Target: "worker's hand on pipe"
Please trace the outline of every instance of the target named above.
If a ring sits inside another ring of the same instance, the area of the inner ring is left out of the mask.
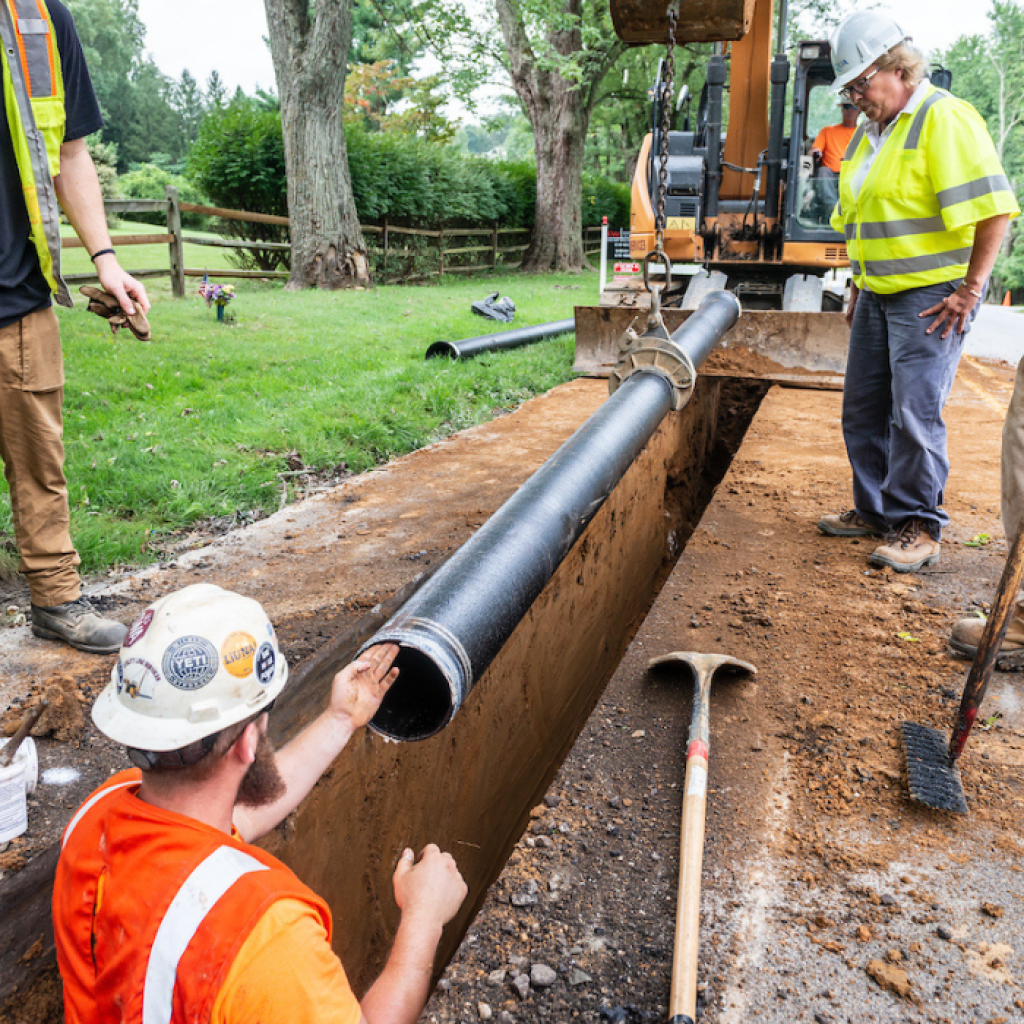
[[[96,270],[102,288],[116,298],[127,315],[133,315],[138,307],[143,314],[147,314],[151,307],[144,285],[122,269],[114,254],[104,254],[96,258]]]
[[[371,647],[335,676],[333,683],[330,711],[347,722],[353,730],[365,726],[376,712],[384,696],[398,676],[398,669],[391,666],[399,651],[398,645],[389,643]]]
[[[978,300],[966,287],[961,286],[940,302],[918,314],[919,319],[937,314],[935,319],[925,331],[929,335],[945,324],[941,337],[944,341],[953,329],[962,334],[966,327],[970,314]]]
[[[454,917],[468,893],[468,888],[460,873],[453,857],[432,843],[423,848],[418,861],[411,849],[405,849],[394,872],[393,881],[396,901],[402,913],[403,921],[420,923],[424,928],[441,927]]]
[[[848,304],[844,313],[846,321],[851,327],[859,294],[859,288],[851,281],[850,295]]]

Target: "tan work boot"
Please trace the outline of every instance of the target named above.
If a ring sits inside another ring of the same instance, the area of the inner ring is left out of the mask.
[[[118,651],[127,633],[127,627],[120,622],[101,616],[92,606],[88,599],[83,596],[74,601],[47,608],[31,605],[31,628],[34,635],[41,638],[62,641],[81,651],[98,654],[110,654]]]
[[[939,561],[941,546],[939,542],[933,539],[924,527],[924,523],[920,518],[912,517],[907,519],[898,527],[887,535],[885,544],[875,549],[869,557],[869,562],[876,565],[887,566],[898,572],[913,572]]]
[[[859,515],[855,508],[841,513],[823,516],[818,521],[817,526],[820,532],[828,536],[843,537],[859,537],[863,536],[880,537],[884,536],[884,530],[874,526]]]
[[[964,656],[973,659],[976,655],[978,646],[987,623],[987,618],[974,616],[961,619],[954,624],[949,641],[951,649]],[[1000,656],[1024,651],[1024,607],[1019,602],[1012,614],[999,650]]]

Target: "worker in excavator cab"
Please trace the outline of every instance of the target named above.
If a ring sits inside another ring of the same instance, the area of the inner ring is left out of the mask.
[[[429,844],[417,858],[407,848],[398,861],[392,883],[401,918],[388,964],[359,1003],[330,944],[332,923],[329,907],[287,867],[249,842],[270,831],[299,804],[357,730],[368,722],[396,677],[394,644],[374,646],[335,676],[328,708],[276,755],[267,738],[268,714],[287,681],[288,670],[271,623],[257,601],[201,583],[166,596],[147,608],[126,636],[109,684],[94,704],[93,720],[102,733],[126,747],[136,769],[117,774],[88,798],[71,819],[62,840],[53,896],[56,953],[63,980],[66,1022],[281,1022],[412,1024],[426,1005],[441,928],[456,914],[468,891],[452,857]]]
[[[908,573],[939,561],[941,533],[949,518],[941,506],[949,468],[943,406],[953,383],[963,343],[983,296],[1010,218],[1021,212],[983,120],[973,107],[927,81],[925,59],[890,13],[873,10],[852,14],[841,23],[830,41],[837,91],[867,118],[856,130],[840,162],[839,201],[830,223],[844,233],[851,265],[852,291],[847,313],[851,334],[843,397],[842,426],[853,479],[853,508],[818,520],[818,530],[829,536],[883,538],[868,561]]]
[[[855,132],[859,113],[855,104],[843,101],[841,105],[841,120],[839,124],[823,126],[811,144],[810,154],[813,164],[813,176],[809,183],[813,196],[809,211],[821,224],[828,224],[833,210],[838,200],[838,180],[842,157]]]

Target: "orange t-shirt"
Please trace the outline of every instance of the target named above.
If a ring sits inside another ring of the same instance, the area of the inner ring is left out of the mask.
[[[820,130],[813,143],[813,148],[821,151],[824,165],[834,172],[839,174],[842,157],[852,137],[856,130],[856,126],[847,128],[840,124],[825,127]]]
[[[210,1024],[256,1024],[271,1021],[293,1024],[359,1024],[362,1018],[360,1005],[350,987],[342,964],[329,945],[326,932],[313,909],[297,899],[282,898],[271,905],[256,924],[239,950],[219,990],[212,1009]]]

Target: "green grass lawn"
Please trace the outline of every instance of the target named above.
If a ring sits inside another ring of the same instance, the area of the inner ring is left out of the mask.
[[[343,466],[357,473],[511,409],[572,376],[572,335],[463,362],[423,359],[430,342],[491,333],[503,326],[471,314],[469,303],[497,290],[517,303],[516,327],[570,317],[573,306],[597,303],[597,274],[583,275],[448,277],[441,286],[380,288],[359,292],[286,292],[279,282],[240,281],[223,325],[196,294],[174,301],[166,279],[150,280],[152,340],[141,343],[125,330],[112,338],[106,322],[78,307],[60,312],[67,380],[63,410],[73,535],[88,573],[153,559],[147,545],[200,520],[221,516],[257,517],[277,510],[285,486],[292,501],[298,477],[278,475],[298,466],[324,471]],[[0,533],[12,533],[9,494],[0,480]]]

